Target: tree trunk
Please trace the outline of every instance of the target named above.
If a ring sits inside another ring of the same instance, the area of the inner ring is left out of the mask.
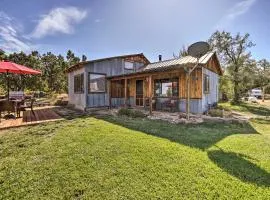
[[[236,80],[236,82],[234,82],[234,94],[233,103],[238,104],[239,104],[240,100],[239,88],[239,84]]]
[[[264,102],[265,96],[265,87],[262,87],[262,102]]]
[[[234,74],[234,81],[233,79],[234,87],[234,92],[233,103],[238,104],[240,103],[240,98],[239,83],[240,83],[239,78],[239,68],[238,63],[235,63]]]

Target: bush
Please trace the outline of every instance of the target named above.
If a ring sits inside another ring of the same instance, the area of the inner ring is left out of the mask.
[[[210,110],[209,110],[208,114],[213,117],[223,117],[223,110],[219,109],[212,109]]]
[[[131,117],[137,118],[141,118],[145,117],[145,115],[142,111],[136,110],[134,110],[132,114],[133,116]]]
[[[54,103],[54,105],[59,106],[67,106],[68,105],[68,101],[62,100],[63,99],[59,99],[55,101],[57,102]]]
[[[126,116],[134,118],[141,118],[145,117],[145,115],[142,111],[136,110],[126,108],[122,108],[118,111],[118,115],[122,116]]]

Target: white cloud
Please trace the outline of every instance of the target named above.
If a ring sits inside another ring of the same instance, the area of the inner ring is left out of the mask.
[[[95,19],[94,21],[95,23],[99,23],[103,20],[99,19]]]
[[[32,34],[32,37],[37,38],[41,38],[47,35],[52,35],[57,33],[72,34],[74,31],[73,25],[78,23],[84,19],[87,15],[87,11],[79,9],[75,7],[67,7],[63,8],[56,8],[50,11],[47,15],[43,15],[40,20],[39,20],[37,25]]]
[[[256,1],[257,0],[242,0],[242,1],[235,4],[227,13],[219,22],[217,26],[215,28],[217,29],[224,28],[231,24],[237,17],[244,14],[249,11],[249,9],[253,6]]]
[[[19,51],[23,51],[27,52],[32,50],[33,46],[30,42],[23,38],[21,34],[21,30],[20,29],[22,26],[16,22],[13,18],[9,16],[5,13],[0,11],[0,48],[9,53],[10,52]]]

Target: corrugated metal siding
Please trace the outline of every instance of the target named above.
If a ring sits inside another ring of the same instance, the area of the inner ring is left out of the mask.
[[[87,97],[87,106],[90,107],[96,107],[109,106],[109,101],[108,94],[106,93],[96,93],[92,94],[88,94]]]
[[[84,93],[80,94],[74,93],[74,76],[78,74],[84,73],[85,72],[85,68],[81,68],[81,69],[74,71],[70,72],[68,75],[68,90],[69,100],[69,104],[75,105],[75,107],[79,109],[84,110],[86,106],[86,87],[84,87],[85,89]],[[86,86],[86,74],[84,77],[84,86]]]
[[[202,99],[191,99],[190,102],[190,112],[193,113],[203,113],[202,106]],[[112,107],[119,107],[124,106],[124,98],[112,98],[111,101]],[[161,110],[165,108],[162,108],[162,103],[166,102],[167,101],[171,99],[169,98],[156,98],[156,110]],[[186,101],[185,99],[182,99],[178,100],[178,109],[175,111],[186,112]],[[128,99],[128,105],[135,106],[135,99],[136,98],[132,97]]]
[[[111,106],[114,107],[119,107],[124,106],[125,102],[125,99],[123,98],[111,98]],[[135,106],[135,98],[133,97],[131,97],[127,99],[127,104],[130,106]]]
[[[87,94],[87,107],[96,107],[109,106],[109,100],[108,87],[106,93],[92,93],[88,94],[88,74],[89,72],[98,73],[102,73],[107,75],[105,76],[119,75],[124,73],[123,64],[123,63],[122,59],[117,58],[119,59],[106,60],[98,62],[90,63],[87,64],[86,67],[87,84],[86,88]]]
[[[190,99],[190,112],[195,114],[199,114],[198,113],[200,114],[203,113],[202,106],[202,99]],[[186,100],[184,99],[180,99],[178,104],[179,106],[179,111],[182,112],[186,112]]]
[[[212,105],[218,102],[218,92],[219,82],[219,78],[218,74],[215,73],[205,68],[203,68],[203,74],[205,74],[209,75],[210,83],[210,90],[209,94],[205,94],[203,93],[202,103],[203,111],[204,112],[208,110],[208,106],[209,104]]]

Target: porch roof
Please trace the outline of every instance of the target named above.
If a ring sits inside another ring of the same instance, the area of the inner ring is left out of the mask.
[[[184,57],[171,59],[169,60],[162,61],[151,63],[147,65],[146,66],[143,70],[143,71],[147,71],[158,70],[162,68],[166,68],[171,67],[178,65],[182,67],[184,67],[191,64],[195,64],[197,63],[197,59],[194,57],[190,56],[186,56]],[[208,52],[199,59],[199,64],[203,64],[202,65],[206,64],[211,57],[216,53],[214,52]]]

